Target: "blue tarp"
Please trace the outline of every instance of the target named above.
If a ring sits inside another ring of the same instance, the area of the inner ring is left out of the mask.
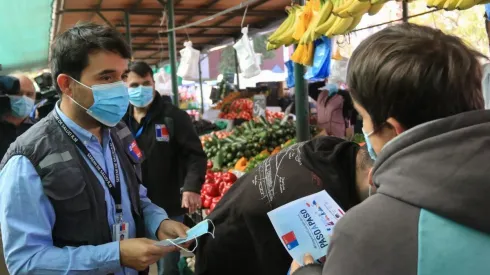
[[[3,69],[0,74],[6,74],[13,71],[20,70],[31,70],[46,67],[48,63],[50,32],[52,21],[52,14],[53,0],[0,0],[0,63]]]

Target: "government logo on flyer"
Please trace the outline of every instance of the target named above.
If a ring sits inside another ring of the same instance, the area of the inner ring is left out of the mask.
[[[298,246],[299,246],[299,244],[293,231],[290,232],[282,236],[282,241],[283,239],[284,244],[287,248],[289,250],[293,249]]]

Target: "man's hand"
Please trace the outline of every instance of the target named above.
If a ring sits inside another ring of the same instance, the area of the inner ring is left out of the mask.
[[[182,207],[185,208],[189,209],[189,213],[194,213],[197,209],[197,208],[201,207],[201,199],[200,194],[192,192],[186,191],[187,192],[183,192],[182,201]]]
[[[128,267],[139,271],[143,271],[163,257],[168,253],[178,251],[178,249],[174,247],[162,247],[155,245],[155,241],[150,240],[145,238],[139,238],[135,239],[128,239],[120,241],[120,258],[121,266]]]
[[[305,254],[304,257],[304,265],[313,264],[314,262],[314,261],[313,257],[309,254]],[[298,262],[294,261],[293,262],[290,269],[290,274],[293,275],[295,271],[296,271],[301,267],[302,267]]]
[[[186,232],[190,229],[189,228],[183,224],[169,219],[162,221],[159,227],[157,232],[157,236],[159,240],[172,239],[180,237],[181,238],[186,238],[187,236]]]

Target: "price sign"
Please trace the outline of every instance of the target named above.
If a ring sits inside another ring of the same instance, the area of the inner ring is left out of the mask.
[[[261,94],[259,95],[255,95],[253,98],[253,113],[254,117],[258,117],[263,116],[265,117],[266,113],[266,96]]]

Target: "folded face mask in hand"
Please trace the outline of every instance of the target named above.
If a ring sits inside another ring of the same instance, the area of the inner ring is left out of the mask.
[[[185,238],[165,239],[155,244],[161,246],[174,246],[178,247],[183,250],[190,253],[194,252],[198,245],[197,238],[201,236],[206,234],[210,234],[214,238],[215,227],[212,221],[208,219],[206,219],[196,225],[187,231],[187,237]],[[190,251],[183,247],[178,245],[188,242],[194,239],[196,241],[196,245],[192,251]],[[212,232],[209,232],[209,223],[213,226]]]

